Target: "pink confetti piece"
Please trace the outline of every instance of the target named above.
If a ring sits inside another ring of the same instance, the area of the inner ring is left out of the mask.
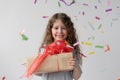
[[[77,42],[73,44],[73,46],[80,45],[79,42]]]
[[[82,56],[86,58],[87,56],[82,53],[81,52],[81,56]]]
[[[107,1],[108,6],[110,6],[110,0]]]
[[[82,14],[83,15],[86,13],[83,11]]]
[[[35,5],[37,1],[37,0],[35,0],[34,3]]]
[[[67,1],[63,0],[59,0],[62,1],[65,5],[70,6],[75,3],[75,0],[71,0],[73,1],[69,4],[65,2]]]
[[[28,63],[24,63],[20,65],[26,66],[27,64]]]
[[[90,6],[86,3],[83,3],[82,5],[86,6]]]
[[[105,12],[109,12],[113,10],[110,8],[111,9],[106,9]]]
[[[42,18],[48,18],[48,16],[42,16]]]
[[[94,6],[96,10],[97,8],[96,4],[95,6]]]

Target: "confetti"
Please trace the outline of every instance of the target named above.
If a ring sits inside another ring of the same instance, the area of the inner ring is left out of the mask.
[[[77,43],[73,44],[73,46],[79,45],[79,42],[75,42]]]
[[[109,45],[107,45],[105,51],[106,52],[110,51],[110,49]]]
[[[20,34],[22,38],[22,40],[28,40],[28,37],[24,34],[25,30],[23,29],[20,33]]]
[[[88,4],[86,3],[84,3],[81,5],[88,6]]]
[[[94,51],[87,53],[91,55],[94,54],[96,53]]]
[[[82,53],[81,52],[81,56],[86,57],[88,57]]]
[[[87,46],[92,46],[92,43],[90,42],[83,42],[81,43]]]
[[[34,3],[35,5],[37,1],[37,0],[35,0]]]
[[[28,37],[24,34],[21,35],[23,40],[28,40]]]
[[[83,15],[86,13],[83,11],[82,14]]]
[[[61,7],[60,1],[59,3],[58,1],[58,6]]]
[[[96,16],[95,15],[95,19],[100,20],[100,17]]]
[[[6,77],[4,76],[3,75],[2,80],[6,80]]]
[[[89,22],[88,23],[93,31],[94,29],[95,31],[95,29],[92,24],[93,23]]]
[[[111,9],[106,9],[105,12],[109,12],[113,10],[110,8]]]
[[[70,6],[75,3],[75,0],[71,0],[73,1],[69,4],[65,2],[67,1],[63,0],[59,0],[62,1],[65,5]]]
[[[102,26],[102,25],[101,23],[98,28],[99,30]]]
[[[97,8],[96,4],[95,6],[94,6],[96,10]]]
[[[42,18],[48,18],[48,16],[42,16]]]
[[[110,6],[110,0],[107,1],[108,6]]]
[[[99,48],[103,48],[105,47],[101,45],[97,45],[94,47]]]

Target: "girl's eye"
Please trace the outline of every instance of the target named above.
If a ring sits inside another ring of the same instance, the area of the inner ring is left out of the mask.
[[[64,26],[62,29],[66,29]]]
[[[56,29],[58,29],[58,27],[53,28]]]

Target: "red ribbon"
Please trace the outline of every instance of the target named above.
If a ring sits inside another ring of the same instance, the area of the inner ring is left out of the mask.
[[[29,68],[28,66],[28,69],[25,75],[27,77],[28,77],[34,73],[39,67],[41,64],[45,59],[48,55],[53,55],[58,54],[64,52],[72,52],[73,50],[73,48],[69,46],[66,45],[70,45],[64,40],[58,40],[53,43],[47,46],[46,46],[45,50],[43,54],[36,57],[36,58],[33,62]],[[59,67],[58,65],[58,69],[59,71]]]

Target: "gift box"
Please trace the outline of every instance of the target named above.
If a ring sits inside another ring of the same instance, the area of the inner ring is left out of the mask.
[[[41,64],[38,69],[34,72],[34,74],[47,73],[53,72],[64,71],[68,71],[73,70],[73,66],[70,66],[68,62],[69,59],[72,58],[73,58],[73,56],[72,52],[65,52],[67,53],[63,53],[52,55],[48,55],[45,59]],[[36,56],[32,57],[27,58],[27,67],[29,67],[33,62],[36,57]]]

